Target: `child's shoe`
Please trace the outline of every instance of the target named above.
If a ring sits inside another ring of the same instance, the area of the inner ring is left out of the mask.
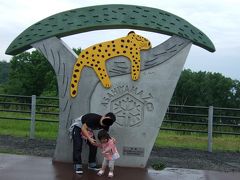
[[[104,174],[104,170],[101,169],[97,174],[98,176],[102,176]]]
[[[108,174],[108,177],[111,178],[114,176],[112,171],[111,170]]]

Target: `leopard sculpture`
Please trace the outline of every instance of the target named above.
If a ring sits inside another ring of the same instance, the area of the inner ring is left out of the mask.
[[[96,73],[102,84],[106,88],[110,88],[111,84],[110,79],[106,67],[105,62],[111,58],[118,56],[124,56],[128,58],[131,62],[131,74],[133,80],[138,80],[140,73],[140,50],[146,50],[151,48],[151,44],[149,40],[137,34],[133,31],[130,31],[127,36],[110,41],[103,42],[89,47],[80,53],[76,62],[72,73],[71,84],[71,88],[70,92],[72,97],[76,97],[78,89],[78,85],[80,78],[81,72],[84,66],[93,68]]]

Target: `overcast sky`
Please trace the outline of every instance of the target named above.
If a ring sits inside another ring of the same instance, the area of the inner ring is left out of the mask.
[[[5,51],[10,44],[20,33],[33,24],[47,17],[60,12],[72,9],[103,4],[128,4],[145,6],[157,8],[174,14],[184,19],[202,31],[211,39],[215,46],[216,52],[212,53],[194,45],[192,47],[184,68],[189,68],[194,71],[202,71],[217,72],[222,74],[227,77],[234,79],[240,80],[240,51],[240,34],[240,0],[202,0],[198,1],[190,0],[150,0],[144,1],[134,0],[128,1],[130,0],[0,0],[0,60],[10,61],[11,56],[5,55]],[[124,36],[128,33],[129,30],[104,30],[85,33],[67,37],[62,39],[72,48],[85,48],[91,45],[99,42],[113,39]],[[135,32],[147,37],[152,43],[155,46],[170,37],[162,34],[139,31]]]

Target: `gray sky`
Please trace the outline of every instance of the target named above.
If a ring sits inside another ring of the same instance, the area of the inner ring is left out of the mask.
[[[194,45],[192,47],[184,68],[189,68],[194,71],[202,71],[217,72],[222,74],[227,77],[234,79],[240,80],[240,52],[240,38],[239,34],[240,30],[240,0],[203,0],[199,1],[189,0],[150,0],[144,1],[134,0],[128,1],[130,0],[0,0],[0,60],[10,61],[11,56],[5,55],[5,51],[10,44],[20,33],[33,24],[47,17],[60,12],[72,9],[88,6],[104,4],[128,4],[152,7],[164,10],[174,14],[184,19],[202,31],[211,39],[215,46],[216,52],[212,53]],[[91,45],[99,42],[113,39],[124,36],[130,31],[128,30],[104,30],[85,33],[67,37],[62,39],[71,47],[80,48],[85,48]],[[162,34],[153,33],[141,31],[136,31],[150,40],[154,46],[160,43],[169,37]]]

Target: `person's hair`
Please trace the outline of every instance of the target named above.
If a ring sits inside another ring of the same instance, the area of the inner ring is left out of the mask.
[[[104,119],[102,120],[102,124],[106,125],[107,126],[111,126],[116,120],[116,116],[111,112],[108,113],[104,116],[106,117],[110,117],[106,119]]]
[[[104,139],[108,139],[107,140],[111,139],[111,138],[107,131],[105,130],[100,130],[98,133],[98,138],[100,141]]]

